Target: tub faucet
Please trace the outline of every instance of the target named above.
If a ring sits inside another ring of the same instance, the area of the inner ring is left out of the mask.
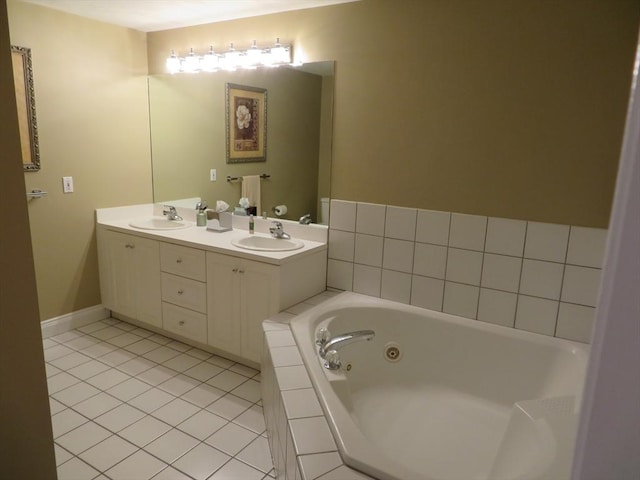
[[[176,208],[173,206],[169,205],[165,205],[164,207],[168,210],[163,210],[163,215],[167,216],[167,219],[171,221],[174,220],[183,220],[183,218],[177,214]]]
[[[283,239],[291,239],[290,235],[284,232],[282,223],[278,221],[274,221],[273,223],[273,227],[269,228],[270,233],[274,238]]]
[[[320,357],[326,360],[324,366],[330,370],[335,370],[341,368],[341,362],[337,350],[346,345],[359,341],[371,341],[375,336],[375,332],[372,330],[361,330],[338,335],[319,346],[319,353]]]

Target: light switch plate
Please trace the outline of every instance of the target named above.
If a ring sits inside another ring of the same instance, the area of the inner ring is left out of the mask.
[[[215,182],[217,179],[217,174],[216,169],[210,169],[210,180],[211,182]]]
[[[62,177],[63,185],[63,193],[74,193],[73,177],[69,176],[65,176],[67,177]]]

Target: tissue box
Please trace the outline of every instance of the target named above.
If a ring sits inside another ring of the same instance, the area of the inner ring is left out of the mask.
[[[224,232],[232,230],[232,220],[231,213],[227,212],[219,212],[207,211],[207,230],[218,232]]]

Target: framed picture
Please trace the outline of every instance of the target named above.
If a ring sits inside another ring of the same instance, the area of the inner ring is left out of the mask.
[[[36,171],[40,170],[40,158],[37,127],[35,108],[35,98],[31,57],[31,50],[25,47],[11,46],[12,64],[14,78],[17,107],[19,130],[21,142],[22,158],[23,166],[25,171]]]
[[[226,83],[226,151],[227,163],[266,162],[267,140],[267,93],[266,89]]]

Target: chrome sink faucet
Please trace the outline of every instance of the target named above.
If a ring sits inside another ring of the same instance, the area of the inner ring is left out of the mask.
[[[317,342],[319,345],[319,356],[325,360],[324,367],[330,370],[337,370],[342,366],[337,350],[348,344],[360,341],[371,341],[375,336],[375,332],[372,330],[361,330],[338,335],[327,341],[322,338],[322,333],[319,332],[320,336]]]
[[[166,210],[163,210],[163,215],[167,216],[168,220],[172,221],[176,220],[179,221],[183,220],[183,218],[177,214],[176,208],[173,206],[169,205],[165,205]]]
[[[312,221],[311,216],[310,214],[306,214],[299,218],[299,223],[305,225],[309,225]]]
[[[274,221],[273,226],[269,228],[270,233],[272,237],[279,239],[291,239],[290,235],[285,232],[284,232],[282,223],[278,221]]]

